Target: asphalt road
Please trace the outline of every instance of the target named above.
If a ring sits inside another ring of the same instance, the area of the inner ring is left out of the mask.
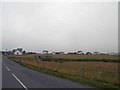
[[[46,74],[37,72],[37,71],[32,70],[22,66],[10,60],[8,60],[4,55],[2,58],[2,88],[23,88],[27,90],[29,90],[31,88],[90,88],[89,86],[83,85],[78,83],[72,82],[68,80],[66,80],[56,77]]]
[[[2,89],[2,55],[0,51],[0,90]]]

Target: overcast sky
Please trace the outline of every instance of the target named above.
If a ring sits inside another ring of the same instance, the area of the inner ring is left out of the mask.
[[[67,2],[35,2],[30,3],[26,2],[16,3],[10,2],[12,3],[3,3],[2,12],[2,48],[3,50],[7,49],[9,50],[14,48],[21,47],[26,50],[29,51],[36,51],[40,52],[44,50],[45,49],[49,51],[62,51],[66,52],[71,51],[76,51],[80,50],[82,51],[86,51],[113,52],[117,52],[118,50],[118,7],[117,2],[96,2],[98,3],[92,2],[71,2],[73,3]]]

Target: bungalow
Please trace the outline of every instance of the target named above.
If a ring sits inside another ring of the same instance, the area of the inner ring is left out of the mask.
[[[77,54],[77,52],[69,52],[66,54]]]
[[[53,54],[64,54],[64,52],[53,52]]]
[[[11,51],[7,51],[7,55],[12,55],[14,53]]]
[[[92,53],[95,55],[99,55],[101,53],[97,52]]]
[[[81,51],[77,51],[77,54],[82,55],[83,55],[85,54]]]
[[[22,55],[23,53],[22,49],[23,50],[22,48],[16,48],[18,49],[13,49],[13,54],[16,55]]]
[[[29,52],[26,53],[25,51],[25,54],[36,54],[36,52],[34,52],[31,51]],[[23,53],[24,55],[24,50]]]
[[[92,53],[90,52],[86,52],[86,55],[92,55]]]
[[[47,50],[43,50],[43,54],[48,54],[48,51]]]

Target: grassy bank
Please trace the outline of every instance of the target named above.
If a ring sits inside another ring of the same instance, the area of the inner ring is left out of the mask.
[[[104,89],[109,88],[107,89],[114,88],[119,89],[117,88],[118,86],[118,79],[116,75],[116,74],[118,63],[106,62],[63,62],[47,61],[38,61],[35,55],[26,55],[22,56],[12,56],[9,58],[17,62],[22,65],[30,68],[37,71],[42,72],[56,76],[67,79],[78,82],[82,83],[86,83],[86,84],[94,86],[100,88]]]

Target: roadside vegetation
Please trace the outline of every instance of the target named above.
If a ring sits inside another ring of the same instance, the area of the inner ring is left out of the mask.
[[[119,78],[118,69],[118,56],[104,55],[44,55],[30,54],[30,55],[12,56],[8,57],[12,60],[22,65],[38,71],[53,75],[58,76],[62,78],[68,79],[74,81],[86,84],[100,88],[105,89],[113,89],[113,88],[117,90],[118,89],[120,88],[119,85],[118,76]]]

